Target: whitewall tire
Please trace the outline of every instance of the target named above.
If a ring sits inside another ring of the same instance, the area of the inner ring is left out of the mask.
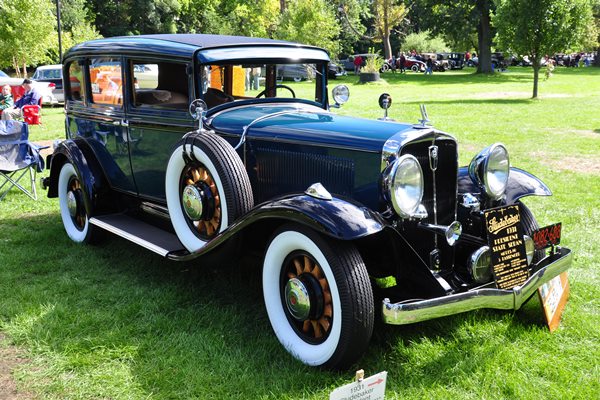
[[[364,352],[372,335],[374,313],[372,289],[366,269],[358,252],[351,243],[335,242],[335,252],[331,241],[308,229],[300,226],[288,225],[277,231],[270,242],[265,253],[262,278],[264,300],[268,316],[277,338],[289,353],[307,365],[334,368],[343,368],[348,366]]]

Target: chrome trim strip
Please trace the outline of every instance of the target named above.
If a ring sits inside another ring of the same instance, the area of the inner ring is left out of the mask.
[[[89,219],[89,223],[97,226],[110,232],[126,239],[145,248],[158,254],[164,257],[168,255],[169,251],[138,237],[109,224],[108,224],[93,217]]]
[[[483,308],[503,309],[508,310],[512,309],[517,310],[541,286],[568,269],[572,263],[573,256],[571,250],[561,247],[559,257],[551,262],[552,256],[547,257],[540,261],[541,264],[547,264],[529,278],[523,286],[518,286],[510,290],[504,290],[492,288],[481,288],[462,293],[431,299],[402,303],[392,303],[387,299],[382,300],[382,318],[385,323],[399,325],[414,323]]]

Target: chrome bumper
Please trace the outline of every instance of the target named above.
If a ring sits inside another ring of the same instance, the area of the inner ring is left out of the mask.
[[[382,301],[383,319],[384,323],[399,325],[408,324],[483,308],[504,309],[508,310],[512,309],[516,310],[520,308],[524,302],[532,296],[538,288],[568,269],[572,262],[572,254],[570,249],[560,248],[555,255],[547,257],[540,261],[541,268],[528,279],[522,286],[518,286],[510,290],[505,290],[493,288],[481,288],[462,293],[436,298],[419,301],[399,303],[390,303],[389,298]]]

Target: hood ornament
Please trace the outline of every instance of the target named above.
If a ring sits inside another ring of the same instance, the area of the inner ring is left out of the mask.
[[[426,129],[431,127],[430,120],[427,112],[425,104],[421,104],[420,107],[421,117],[422,118],[418,120],[420,124],[416,124],[412,126],[415,128],[420,129]]]

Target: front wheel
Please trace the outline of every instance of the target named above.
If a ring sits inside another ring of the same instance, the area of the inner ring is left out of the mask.
[[[267,248],[263,266],[263,293],[268,316],[276,336],[289,353],[307,365],[334,368],[346,368],[358,359],[366,349],[373,331],[374,315],[373,293],[366,268],[359,253],[350,242],[334,242],[309,229],[300,226],[288,225],[276,231]]]
[[[414,64],[416,65],[412,65],[411,68],[411,70],[414,72],[419,72],[420,69],[418,65]]]

